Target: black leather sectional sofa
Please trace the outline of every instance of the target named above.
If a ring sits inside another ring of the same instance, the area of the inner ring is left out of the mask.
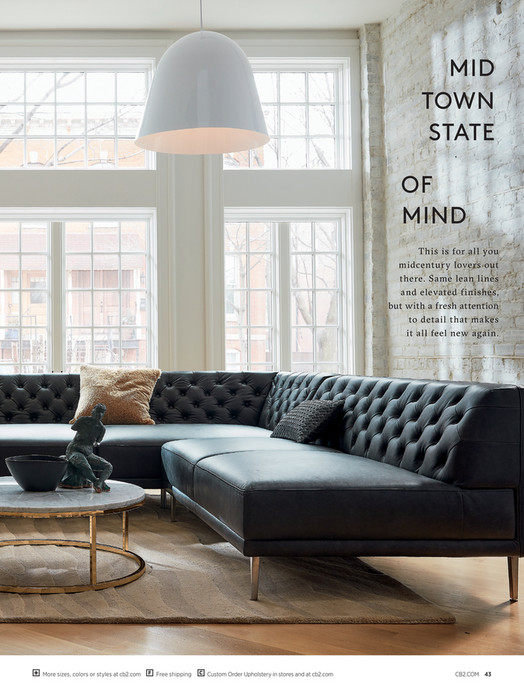
[[[251,560],[251,597],[257,598],[260,556],[354,555],[359,556],[507,556],[511,599],[517,600],[519,557],[523,556],[524,496],[524,389],[513,385],[287,373],[209,372],[162,372],[149,404],[154,425],[108,426],[98,452],[114,465],[113,478],[169,492],[174,500],[188,507]],[[62,454],[72,435],[68,421],[73,417],[79,394],[79,375],[72,374],[0,375],[0,470],[6,475],[4,457],[24,453]],[[270,436],[282,417],[304,400],[343,400],[343,415],[315,444],[302,444]]]

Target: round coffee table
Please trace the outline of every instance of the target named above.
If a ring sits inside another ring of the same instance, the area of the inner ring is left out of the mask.
[[[108,481],[111,491],[98,493],[90,488],[74,489],[59,489],[49,492],[27,492],[21,489],[13,478],[3,476],[0,480],[0,517],[32,518],[69,518],[84,517],[89,518],[89,541],[53,539],[13,539],[0,541],[0,546],[41,545],[54,545],[89,549],[89,562],[90,582],[82,585],[43,586],[22,586],[0,585],[0,592],[27,593],[68,593],[102,589],[120,586],[131,582],[142,576],[145,570],[145,562],[141,557],[128,549],[129,529],[128,512],[144,504],[145,497],[144,490],[138,486],[117,481]],[[97,551],[108,552],[129,558],[137,564],[136,569],[128,575],[103,581],[97,581]],[[122,547],[97,543],[97,516],[122,512]]]

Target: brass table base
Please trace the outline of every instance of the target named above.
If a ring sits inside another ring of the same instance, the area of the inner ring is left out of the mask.
[[[90,579],[89,583],[74,585],[49,586],[45,585],[35,586],[0,585],[0,592],[27,594],[28,593],[46,594],[51,593],[71,593],[98,590],[125,585],[141,577],[145,571],[145,561],[138,555],[128,549],[128,510],[141,505],[144,501],[125,509],[121,509],[91,512],[70,512],[24,513],[1,512],[0,516],[4,516],[28,518],[46,518],[89,517],[89,541],[84,541],[57,539],[13,539],[0,541],[0,547],[29,545],[40,546],[52,545],[88,549],[90,554],[89,563],[89,569]],[[98,551],[107,552],[125,557],[132,560],[137,564],[137,568],[128,575],[103,581],[97,581],[97,559],[96,555]],[[96,538],[97,529],[96,516],[101,514],[114,513],[120,511],[122,514],[122,547],[97,543]]]

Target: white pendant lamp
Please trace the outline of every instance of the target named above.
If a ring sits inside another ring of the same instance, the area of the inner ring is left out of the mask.
[[[168,49],[159,62],[150,90],[142,120],[135,142],[139,147],[158,152],[188,154],[212,154],[242,151],[263,146],[269,139],[251,67],[245,54],[236,43],[222,34],[202,29],[202,7],[200,3],[201,30],[187,35],[177,41]]]

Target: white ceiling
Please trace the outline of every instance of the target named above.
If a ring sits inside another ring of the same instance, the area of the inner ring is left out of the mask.
[[[189,31],[199,28],[199,0],[0,0],[0,30],[104,29],[115,30],[152,30],[159,29]],[[204,28],[211,30],[261,29],[274,30],[305,29],[344,29],[357,28],[366,23],[380,22],[395,13],[405,0],[203,0]]]

